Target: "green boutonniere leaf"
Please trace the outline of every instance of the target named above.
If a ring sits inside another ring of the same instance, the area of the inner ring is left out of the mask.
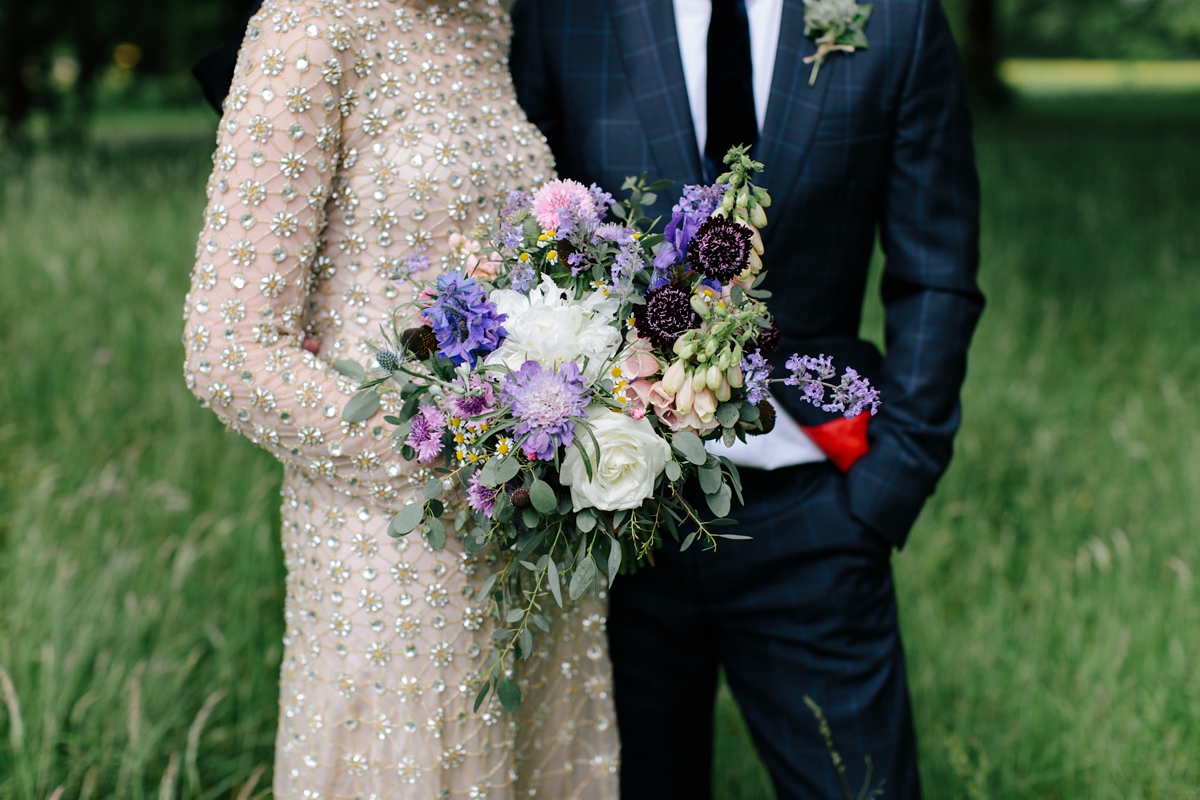
[[[873,9],[873,4],[859,4],[851,0],[805,0],[805,35],[817,42],[817,53],[805,58],[804,63],[814,64],[808,85],[814,84],[821,66],[831,53],[838,52],[852,53],[859,49],[867,49],[869,45],[865,32],[865,27]]]

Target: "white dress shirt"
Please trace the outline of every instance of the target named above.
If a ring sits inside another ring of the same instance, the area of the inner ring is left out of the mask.
[[[704,153],[707,131],[707,39],[712,0],[673,0],[676,29],[698,151]],[[826,460],[826,456],[803,431],[800,426],[771,398],[778,418],[772,433],[747,438],[745,444],[739,441],[727,448],[719,440],[706,443],[710,452],[729,457],[735,464],[766,470]],[[750,32],[754,105],[760,132],[765,123],[783,9],[783,0],[745,0]]]

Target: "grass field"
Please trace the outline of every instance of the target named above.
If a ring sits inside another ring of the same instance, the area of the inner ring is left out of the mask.
[[[1200,620],[1193,570],[1200,570],[1200,348],[1194,340],[1200,283],[1200,159],[1195,132],[1074,120],[1066,123],[993,120],[980,129],[979,154],[985,193],[983,283],[990,302],[974,347],[956,460],[896,564],[927,795],[931,798],[1200,798]],[[104,797],[262,797],[269,785],[282,631],[282,562],[275,531],[279,470],[270,458],[220,428],[183,387],[180,310],[200,214],[208,148],[138,144],[137,148],[0,156],[0,652],[0,798]],[[719,704],[717,781],[721,800],[771,797],[730,699]],[[869,301],[866,329],[877,337],[881,312]],[[247,785],[263,765],[268,776]]]

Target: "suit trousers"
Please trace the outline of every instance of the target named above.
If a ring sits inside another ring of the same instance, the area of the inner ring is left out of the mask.
[[[671,537],[655,555],[656,564],[617,578],[612,587],[608,631],[614,671],[614,694],[622,747],[620,784],[622,800],[700,800],[711,797],[714,699],[721,665],[780,800],[857,797],[866,780],[889,798],[920,798],[916,743],[890,561],[890,543],[849,516],[845,476],[825,461],[771,472],[742,469],[745,505],[732,513],[740,525],[717,530],[751,536],[751,540],[721,540],[716,552],[695,546],[681,553]],[[832,759],[809,698],[825,717],[842,769]]]

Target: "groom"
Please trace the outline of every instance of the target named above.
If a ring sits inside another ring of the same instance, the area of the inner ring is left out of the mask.
[[[695,800],[710,797],[714,697],[721,665],[780,798],[842,798],[868,780],[888,797],[920,797],[917,754],[890,563],[950,460],[969,341],[984,303],[976,284],[979,196],[959,55],[938,0],[877,0],[864,32],[870,48],[831,54],[811,81],[816,43],[805,35],[804,0],[516,0],[511,65],[520,103],[551,143],[561,176],[618,190],[625,176],[647,173],[680,181],[658,201],[657,212],[667,214],[684,185],[712,181],[723,170],[719,157],[733,144],[754,143],[753,156],[767,165],[760,182],[774,198],[765,240],[771,309],[783,334],[776,363],[793,353],[834,355],[837,367],[855,367],[882,390],[883,410],[868,423],[830,419],[783,390],[776,430],[739,457],[745,496],[738,532],[753,539],[724,543],[716,553],[663,547],[653,566],[614,581],[608,627],[622,749],[622,800]],[[881,292],[886,311],[886,357],[857,337],[868,270],[877,234],[886,259]],[[844,781],[828,753],[809,698],[827,719],[846,777]],[[816,0],[809,5],[843,5],[851,0]]]

